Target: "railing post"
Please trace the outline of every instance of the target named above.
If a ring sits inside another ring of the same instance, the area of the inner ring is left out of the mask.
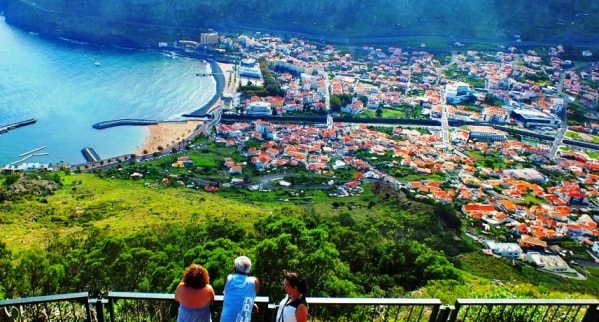
[[[582,322],[595,322],[599,321],[599,309],[598,305],[594,304],[596,305],[590,305],[587,310],[582,320]]]
[[[104,310],[103,299],[100,297],[99,296],[96,300],[96,313],[97,321],[100,322],[105,322],[104,317]]]
[[[114,315],[115,317],[114,309],[114,305],[115,299],[110,297],[107,298],[109,310],[109,320],[110,322],[114,322]],[[109,294],[110,296],[110,293]]]
[[[455,322],[457,318],[459,311],[461,305],[460,304],[459,299],[457,299],[455,304],[453,308],[449,317],[448,322]]]
[[[435,321],[438,322],[447,322],[450,314],[454,308],[453,306],[443,305],[442,305],[438,313],[437,317]]]
[[[433,306],[430,317],[428,318],[429,322],[436,322],[439,314],[439,310],[441,309],[441,305],[435,306]]]

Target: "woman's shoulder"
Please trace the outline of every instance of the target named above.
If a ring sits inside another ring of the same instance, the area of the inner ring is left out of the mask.
[[[308,306],[308,304],[305,296],[301,295],[303,296],[301,296],[295,300],[296,304],[296,307],[302,305],[302,304],[306,306]]]
[[[300,298],[301,303],[306,305],[307,307],[308,303],[305,296],[302,295]]]

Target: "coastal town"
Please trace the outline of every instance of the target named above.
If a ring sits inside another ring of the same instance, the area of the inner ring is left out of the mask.
[[[174,168],[194,165],[181,143],[189,142],[202,133],[218,146],[238,147],[245,159],[239,162],[227,157],[221,160],[231,184],[244,186],[254,191],[273,187],[292,188],[283,175],[269,182],[248,180],[248,173],[268,174],[297,169],[331,177],[327,190],[332,198],[361,194],[365,182],[382,181],[417,198],[455,206],[470,228],[469,233],[481,242],[490,255],[525,260],[541,268],[555,273],[575,272],[564,258],[566,251],[560,247],[562,240],[573,240],[587,247],[590,257],[599,257],[599,199],[599,137],[593,135],[599,130],[599,117],[596,112],[599,83],[599,64],[591,62],[574,62],[564,58],[566,53],[561,45],[534,50],[499,46],[483,50],[467,50],[458,41],[441,55],[428,52],[425,42],[415,48],[337,47],[332,45],[316,44],[294,38],[284,41],[280,37],[258,34],[231,37],[213,32],[201,35],[200,40],[157,44],[165,51],[175,48],[182,54],[201,54],[211,61],[206,74],[222,77],[220,94],[200,121],[199,114],[185,122],[161,123],[148,126],[148,141],[134,153],[139,160],[175,155]],[[241,88],[265,85],[267,76],[276,79],[280,95],[247,95]],[[82,171],[114,166],[131,157],[123,156],[72,167]],[[287,116],[305,117],[320,116],[325,122],[282,122],[275,119]],[[356,171],[352,181],[336,182],[334,172],[346,169]],[[206,191],[218,191],[213,184],[203,186]],[[236,120],[236,116],[249,116],[247,120]],[[230,60],[231,52],[241,59]],[[268,66],[266,76],[262,64]]]
[[[559,245],[565,239],[580,242],[595,256],[599,256],[597,201],[599,185],[599,163],[597,150],[593,145],[599,138],[593,135],[599,128],[596,110],[599,79],[599,65],[595,63],[574,63],[564,58],[564,47],[557,45],[542,53],[532,49],[523,50],[513,46],[482,51],[463,50],[460,43],[454,43],[450,55],[440,58],[426,51],[425,43],[416,49],[362,47],[358,58],[331,45],[314,45],[296,38],[285,42],[268,34],[233,38],[222,36],[213,45],[242,52],[246,59],[265,61],[284,91],[284,96],[247,97],[236,91],[225,91],[221,102],[214,111],[221,114],[244,114],[257,116],[328,115],[326,124],[291,124],[259,119],[253,121],[213,122],[215,129],[214,142],[226,146],[242,146],[249,140],[258,140],[262,146],[244,149],[247,162],[234,162],[230,157],[223,160],[229,174],[240,177],[247,171],[271,172],[277,169],[299,167],[313,173],[334,175],[336,170],[349,168],[357,170],[355,180],[342,183],[333,195],[339,196],[360,193],[361,183],[368,179],[383,180],[418,197],[456,206],[470,225],[482,227],[484,248],[496,256],[523,259],[551,272],[572,272]],[[381,118],[409,118],[438,121],[439,126],[430,126],[334,122],[338,116]],[[241,87],[244,74],[225,64],[225,76],[238,78]],[[349,103],[335,108],[332,98],[344,95],[352,98]],[[506,243],[507,236],[515,236],[518,243]]]

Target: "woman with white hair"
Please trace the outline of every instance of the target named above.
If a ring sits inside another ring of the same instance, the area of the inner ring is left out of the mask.
[[[260,288],[259,280],[255,277],[249,275],[251,267],[251,262],[249,258],[245,256],[238,256],[234,262],[234,273],[227,276],[224,289],[223,308],[221,314],[221,322],[240,322],[251,321],[251,315],[254,310],[254,300]]]

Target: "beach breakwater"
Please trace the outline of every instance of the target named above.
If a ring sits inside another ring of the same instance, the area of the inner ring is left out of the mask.
[[[103,129],[112,127],[117,126],[144,126],[158,124],[158,121],[153,120],[135,119],[115,119],[117,120],[105,121],[96,123],[92,125],[93,128],[98,129]]]
[[[10,130],[20,127],[36,123],[36,120],[34,119],[28,119],[23,121],[22,121],[0,126],[0,133],[5,133],[9,131]]]

